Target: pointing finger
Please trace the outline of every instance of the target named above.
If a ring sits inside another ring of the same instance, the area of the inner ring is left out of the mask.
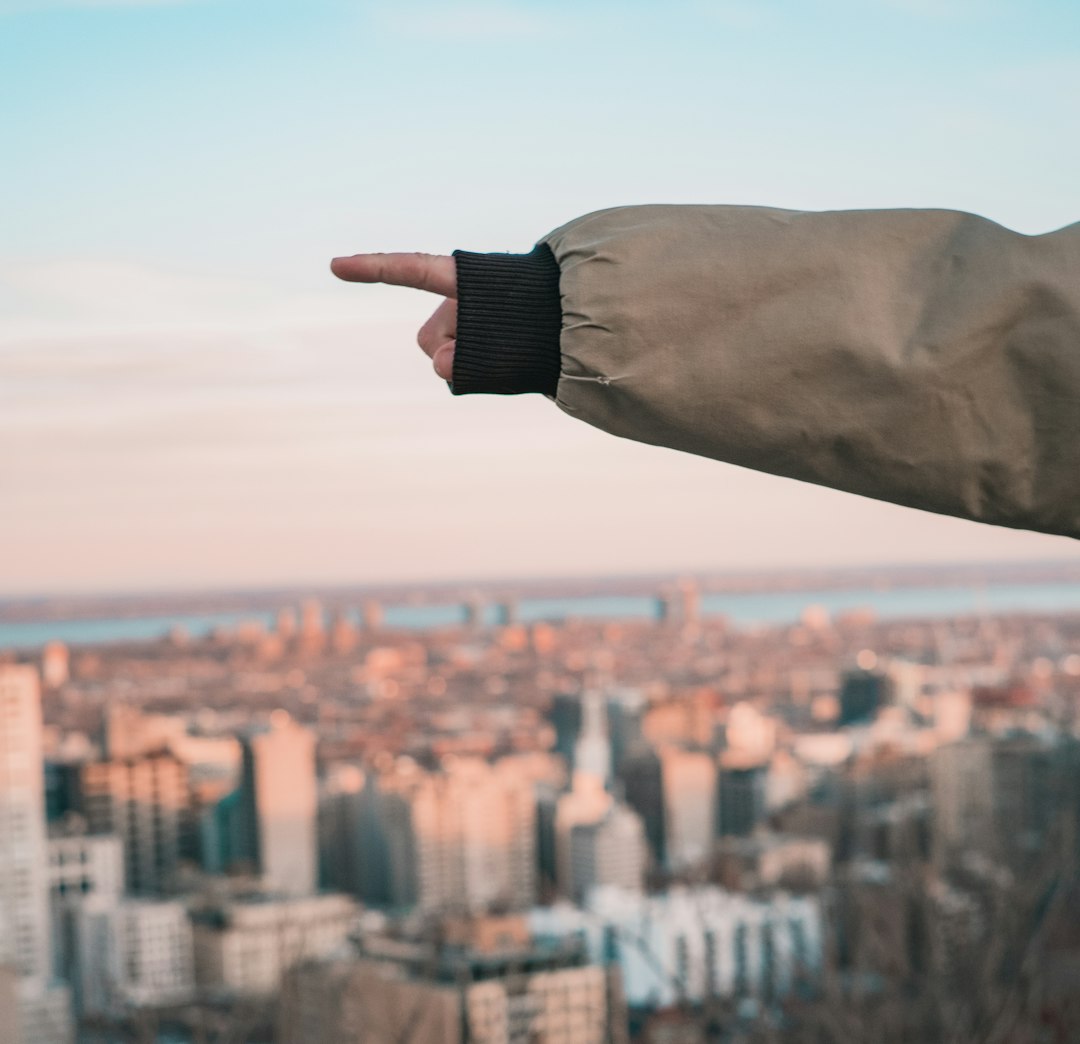
[[[454,259],[448,256],[419,253],[371,253],[335,258],[331,264],[331,270],[337,277],[346,281],[365,283],[382,283],[392,285],[405,286],[451,297],[456,297],[456,269]]]

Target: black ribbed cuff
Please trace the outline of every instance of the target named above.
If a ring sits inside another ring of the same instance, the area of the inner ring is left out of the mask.
[[[559,290],[559,265],[547,244],[538,244],[529,254],[455,252],[458,298],[457,333],[450,390],[456,395],[473,393],[514,394],[536,392],[555,396],[560,372],[561,304]]]

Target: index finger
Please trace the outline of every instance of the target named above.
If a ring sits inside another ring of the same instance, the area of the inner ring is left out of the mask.
[[[337,277],[346,281],[365,283],[380,283],[409,287],[435,293],[447,297],[456,297],[456,267],[453,257],[420,253],[369,253],[335,258],[331,264],[331,270]]]

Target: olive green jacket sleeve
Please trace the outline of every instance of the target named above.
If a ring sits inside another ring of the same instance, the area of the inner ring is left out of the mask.
[[[610,209],[580,217],[545,236],[538,246],[555,260],[561,311],[554,400],[567,413],[613,434],[917,508],[1003,525],[1080,537],[1080,223],[1043,236],[1027,237],[973,215],[944,211],[799,212],[753,207],[659,205]],[[459,319],[459,352],[468,340],[469,294],[464,294]]]

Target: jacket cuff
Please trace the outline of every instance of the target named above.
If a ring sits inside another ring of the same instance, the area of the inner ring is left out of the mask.
[[[555,396],[560,372],[560,337],[562,321],[558,263],[547,244],[538,244],[529,254],[483,253],[455,250],[458,297],[457,332],[450,390],[456,395],[475,393],[512,394],[535,392]]]

